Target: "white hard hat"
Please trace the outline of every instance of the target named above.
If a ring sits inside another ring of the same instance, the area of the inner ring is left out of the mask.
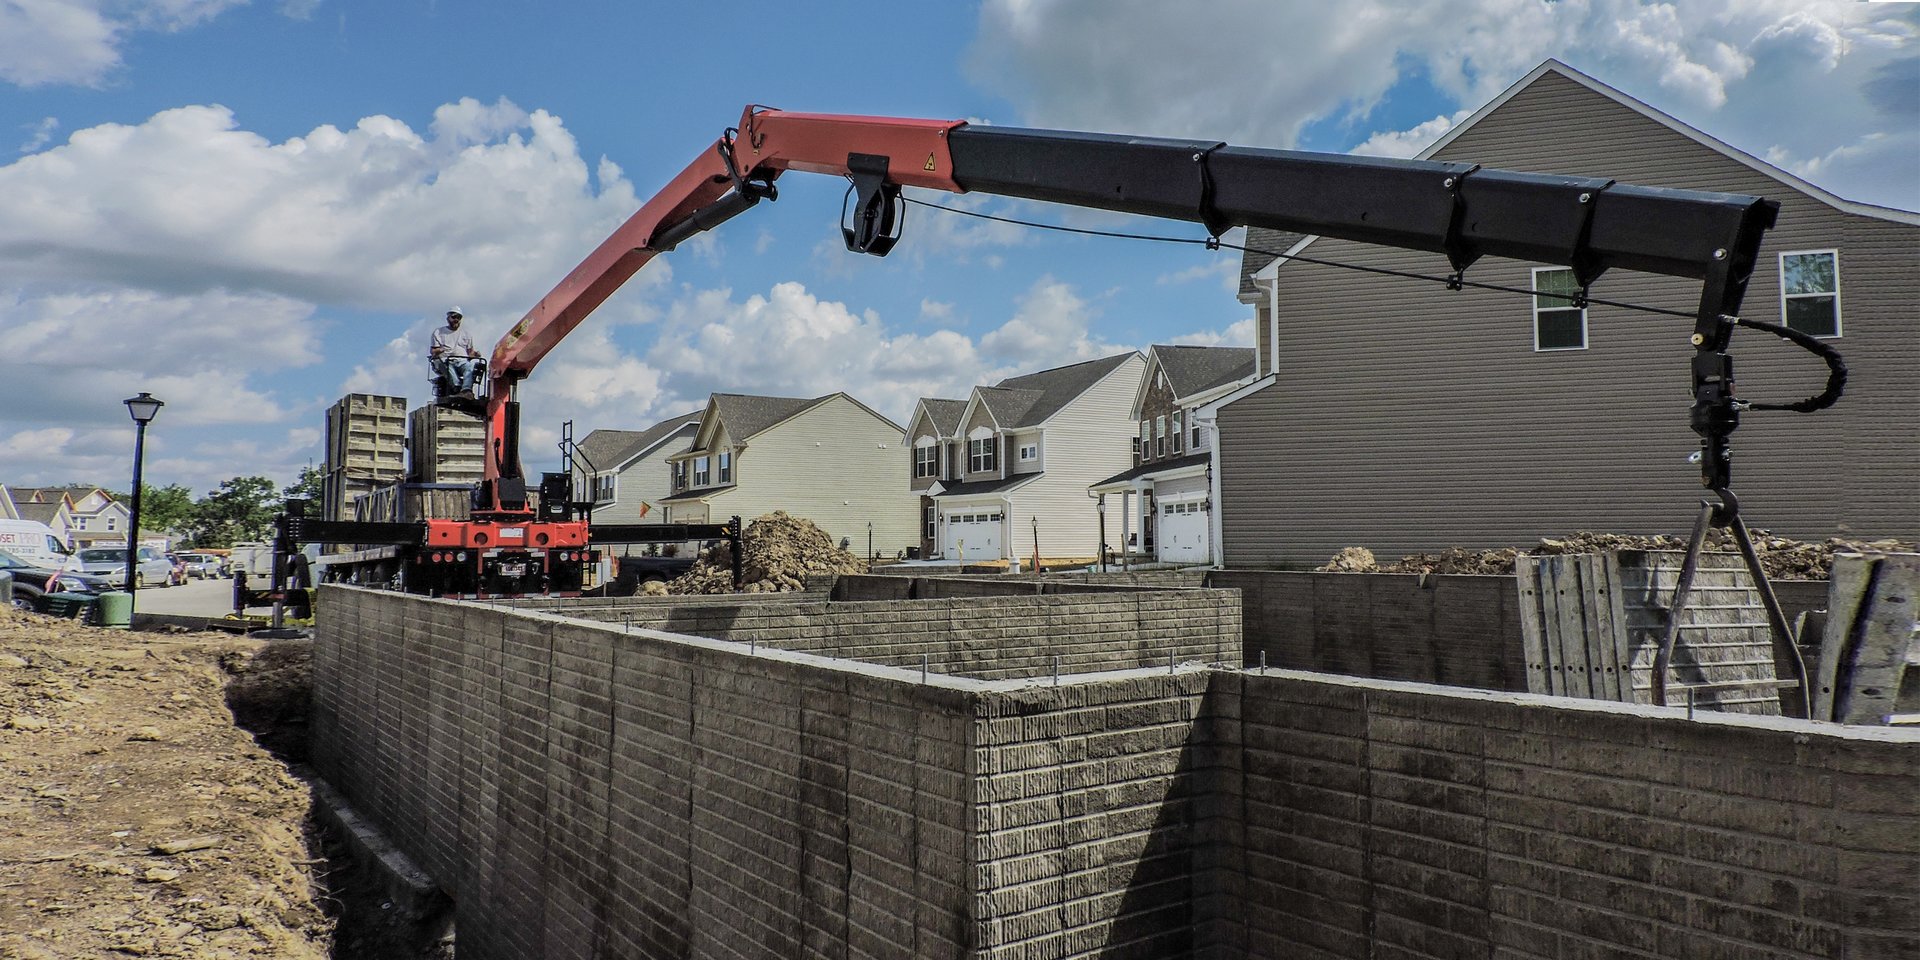
[[[458,306],[452,306],[447,312],[448,315],[454,315],[464,317],[464,312],[462,308]]]

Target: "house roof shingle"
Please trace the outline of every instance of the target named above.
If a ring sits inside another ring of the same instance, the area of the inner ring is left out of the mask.
[[[1004,478],[970,482],[941,483],[941,492],[932,495],[937,498],[944,497],[960,497],[1001,492],[1021,486],[1042,476],[1042,472],[1014,474]]]
[[[1216,347],[1185,345],[1155,345],[1152,349],[1176,397],[1186,397],[1250,376],[1254,369],[1255,350],[1250,347]]]
[[[1002,428],[1027,427],[1043,422],[1130,359],[1140,354],[1134,351],[1004,379],[991,387],[979,388],[984,401]]]
[[[765,429],[837,394],[813,398],[795,398],[716,393],[711,396],[719,418],[726,426],[729,435],[737,442],[746,440]]]
[[[580,453],[595,471],[613,469],[684,427],[698,422],[703,411],[694,412],[669,418],[639,431],[615,430],[594,430],[579,445]]]
[[[927,398],[920,400],[941,436],[951,436],[957,433],[967,404],[965,399]]]
[[[1210,452],[1201,452],[1171,459],[1155,460],[1142,463],[1120,473],[1089,485],[1090,489],[1128,481],[1152,474],[1206,464],[1210,461]]]
[[[1245,245],[1248,249],[1243,253],[1238,294],[1243,303],[1255,297],[1253,278],[1256,273],[1305,238],[1307,234],[1259,227],[1248,227]]]

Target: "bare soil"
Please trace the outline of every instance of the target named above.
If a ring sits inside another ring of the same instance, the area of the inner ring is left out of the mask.
[[[257,640],[218,633],[166,634],[106,630],[0,608],[0,960],[88,957],[274,958],[352,960],[447,960],[454,952],[446,917],[408,917],[387,899],[385,879],[355,867],[342,840],[318,827],[305,777],[313,647],[308,639]]]
[[[26,960],[79,957],[320,958],[330,955],[334,926],[316,889],[308,790],[274,757],[235,725],[226,703],[227,666],[243,664],[263,643],[221,634],[172,635],[104,630],[0,608],[0,958]]]

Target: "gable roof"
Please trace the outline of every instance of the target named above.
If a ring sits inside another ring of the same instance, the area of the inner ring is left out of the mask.
[[[697,423],[702,415],[702,410],[667,418],[640,431],[614,430],[594,430],[578,446],[583,457],[595,471],[613,470],[621,467],[687,426]]]
[[[1843,212],[1920,226],[1920,213],[1844,199],[1786,170],[1740,150],[1558,60],[1549,58],[1453,127],[1414,157],[1427,161],[1545,75],[1554,74],[1613,101],[1705,147]],[[1279,258],[1270,253],[1292,253],[1318,237],[1250,227],[1246,246],[1266,252],[1243,255],[1240,300],[1257,299],[1254,278]]]
[[[832,394],[814,398],[795,398],[716,393],[711,396],[710,403],[720,421],[724,423],[734,442],[744,441],[768,428],[836,395]]]
[[[16,503],[16,509],[19,519],[28,521],[39,522],[51,526],[63,512],[68,512],[66,500],[62,499],[48,502],[35,501],[26,503]]]
[[[1131,359],[1141,356],[1137,350],[1125,353],[1008,378],[990,387],[977,387],[975,391],[999,425],[1004,429],[1033,426],[1045,421]]]
[[[925,412],[940,436],[949,437],[957,433],[961,424],[968,401],[960,399],[937,398],[925,397],[918,401],[919,408]]]
[[[1786,170],[1734,147],[1556,59],[1550,57],[1525,76],[1450,129],[1417,155],[1416,159],[1430,159],[1465,132],[1542,77],[1550,73],[1556,74],[1610,99],[1718,153],[1847,213],[1920,225],[1920,213],[1844,199]]]
[[[1151,349],[1151,357],[1165,374],[1176,398],[1188,397],[1222,385],[1235,382],[1250,376],[1254,372],[1255,350],[1251,347],[1228,347],[1185,345],[1154,345]]]

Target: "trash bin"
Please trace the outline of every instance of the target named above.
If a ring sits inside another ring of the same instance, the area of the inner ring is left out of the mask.
[[[86,620],[96,600],[92,594],[61,593],[50,593],[43,596],[44,612],[51,616],[68,619]]]
[[[129,629],[132,611],[132,594],[120,591],[109,591],[99,595],[97,599],[97,621],[100,626],[115,629]]]

